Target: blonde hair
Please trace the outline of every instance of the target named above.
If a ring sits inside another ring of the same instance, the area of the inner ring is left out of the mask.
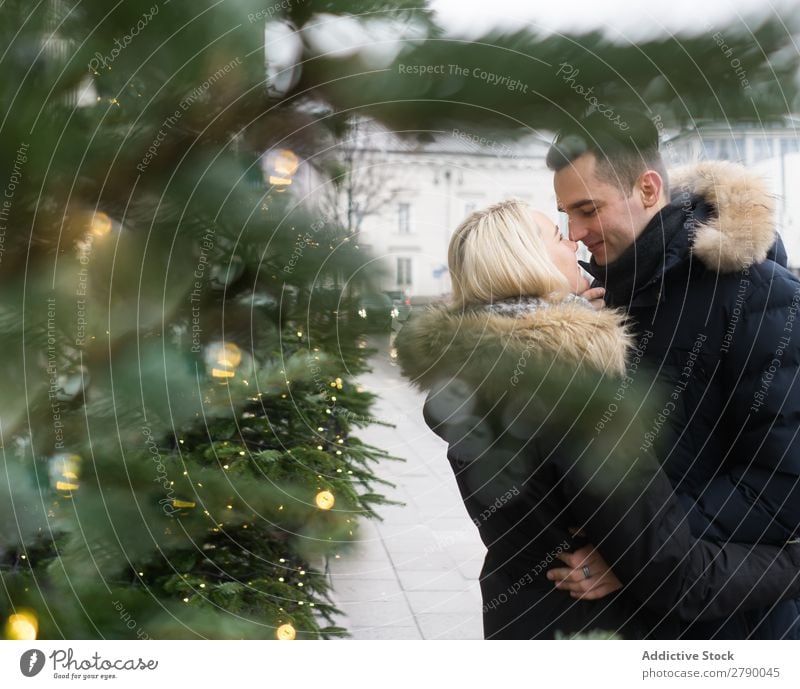
[[[497,203],[469,215],[457,228],[451,238],[448,251],[448,262],[452,285],[454,304],[462,306],[492,302],[504,298],[526,296],[554,298],[570,291],[567,279],[552,262],[540,228],[529,205],[522,201],[513,199]]]

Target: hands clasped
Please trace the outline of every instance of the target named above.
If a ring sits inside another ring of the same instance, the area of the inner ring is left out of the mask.
[[[568,566],[548,570],[546,577],[550,580],[555,582],[555,587],[562,590],[569,591],[573,598],[584,600],[597,600],[621,588],[622,584],[594,546],[590,544],[571,553],[563,552],[556,557]]]

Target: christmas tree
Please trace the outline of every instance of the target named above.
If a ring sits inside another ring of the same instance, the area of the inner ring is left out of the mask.
[[[372,118],[418,142],[456,126],[505,140],[550,128],[591,105],[591,99],[647,108],[672,127],[701,118],[766,119],[784,114],[796,98],[793,61],[785,59],[786,29],[778,19],[749,33],[731,30],[722,46],[705,36],[622,44],[599,34],[576,36],[489,33],[472,41],[449,40],[427,10],[411,2],[205,2],[64,0],[36,4],[7,0],[2,5],[0,77],[0,282],[4,383],[0,396],[3,473],[0,483],[0,617],[7,638],[314,638],[338,635],[324,570],[326,557],[345,557],[360,518],[378,517],[380,479],[373,466],[386,453],[359,442],[353,431],[370,423],[371,394],[355,384],[368,356],[353,300],[377,288],[348,211],[365,205],[323,202],[352,190],[354,157],[341,148],[358,117]],[[747,71],[751,93],[741,98],[741,78],[726,51]]]
[[[55,3],[36,13],[20,2],[3,7],[11,60],[3,61],[3,179],[8,181],[3,218],[4,364],[9,383],[2,392],[3,467],[0,540],[0,611],[7,638],[313,638],[337,635],[324,567],[328,558],[345,556],[360,517],[372,517],[382,501],[372,463],[386,454],[360,442],[351,431],[370,422],[371,395],[352,382],[366,366],[367,350],[344,291],[363,293],[372,287],[359,249],[348,232],[292,193],[305,176],[322,175],[335,159],[306,163],[335,133],[306,114],[310,104],[272,96],[265,81],[264,20],[247,22],[247,3],[224,3],[187,17],[180,3],[125,3],[110,15],[103,3]]]

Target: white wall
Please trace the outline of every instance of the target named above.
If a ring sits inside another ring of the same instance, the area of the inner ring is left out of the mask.
[[[397,179],[401,181],[393,199],[379,214],[365,219],[358,244],[384,264],[387,276],[381,288],[389,290],[404,289],[409,296],[442,294],[450,291],[450,280],[445,269],[436,277],[433,272],[446,268],[448,244],[453,231],[466,216],[471,205],[478,209],[505,199],[516,197],[527,201],[557,220],[555,197],[552,188],[552,173],[546,169],[543,158],[498,158],[489,156],[447,155],[433,153],[391,154],[387,155],[387,166],[397,171]],[[410,258],[412,262],[412,285],[405,288],[396,283],[397,257]],[[402,202],[410,205],[410,234],[399,234],[398,206]]]

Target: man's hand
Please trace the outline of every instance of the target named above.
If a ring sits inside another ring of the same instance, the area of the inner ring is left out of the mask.
[[[557,556],[569,567],[550,569],[547,573],[547,578],[555,582],[556,589],[568,590],[573,598],[584,600],[594,600],[599,599],[621,588],[622,584],[595,548],[590,544],[571,553],[562,553]],[[587,570],[589,574],[588,579],[586,575]]]
[[[595,288],[590,288],[579,295],[590,302],[590,303],[597,311],[605,307],[605,303],[603,297],[606,291],[605,288],[599,287]]]

